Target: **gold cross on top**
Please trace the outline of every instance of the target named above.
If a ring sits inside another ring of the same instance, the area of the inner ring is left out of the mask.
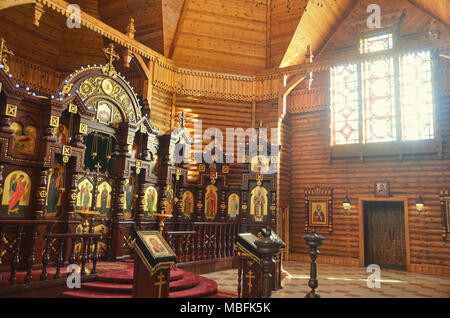
[[[120,59],[120,56],[115,52],[113,43],[110,43],[108,48],[104,48],[103,51],[105,56],[108,61],[108,67],[110,70],[112,66],[113,68],[113,62]]]
[[[185,124],[188,120],[188,116],[187,118],[184,112],[184,109],[178,116],[179,122],[179,126],[180,128],[184,128],[185,126]]]
[[[6,42],[4,38],[1,38],[0,45],[0,64],[3,64],[3,68],[6,73],[10,72],[9,71],[9,67],[7,65],[7,59],[8,55],[14,55],[14,53],[6,47]]]
[[[98,161],[94,167],[96,168],[97,172],[98,175],[99,171],[102,167],[100,163]]]

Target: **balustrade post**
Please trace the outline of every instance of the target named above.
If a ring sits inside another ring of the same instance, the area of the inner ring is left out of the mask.
[[[215,232],[211,235],[213,235],[213,242],[212,240],[213,246],[213,257],[214,259],[218,258],[217,248],[218,246],[217,241],[218,243],[218,226],[216,223],[213,227],[213,232]]]
[[[54,279],[58,279],[61,278],[61,268],[64,264],[64,248],[65,244],[64,239],[60,239],[59,242],[59,250],[57,258],[56,267],[56,271],[54,277]]]
[[[218,258],[222,258],[223,257],[222,252],[222,229],[223,227],[221,223],[218,227],[217,241],[218,243],[217,249],[218,253]]]
[[[69,259],[69,264],[76,264],[76,254],[75,252],[76,238],[72,237],[71,240],[71,253]]]
[[[98,248],[99,238],[96,237],[92,240],[94,240],[94,248],[93,259],[93,263],[92,274],[96,274],[97,272],[96,268],[98,259]]]
[[[24,281],[26,283],[28,283],[32,281],[32,268],[34,264],[35,260],[35,243],[38,233],[38,225],[33,225],[31,231],[31,236],[30,249],[27,264],[27,274]]]
[[[50,256],[49,257],[50,251],[50,244],[51,236],[47,235],[46,236],[46,244],[43,255],[42,260],[43,267],[42,268],[42,272],[40,276],[40,280],[42,281],[47,280],[47,266],[49,262]]]
[[[4,251],[4,248],[1,248],[2,244],[4,241],[6,233],[4,231],[5,226],[6,225],[0,224],[0,250]],[[0,253],[0,267],[2,264],[2,253]]]
[[[88,246],[88,244],[86,239],[84,238],[82,238],[82,249],[81,266],[81,275],[86,275],[86,264],[88,256],[88,250],[87,252]]]
[[[11,269],[10,278],[9,280],[11,284],[15,284],[16,282],[16,273],[18,265],[20,262],[21,243],[23,235],[23,226],[18,224],[17,229],[17,233],[15,246],[14,251],[14,253],[11,264]]]

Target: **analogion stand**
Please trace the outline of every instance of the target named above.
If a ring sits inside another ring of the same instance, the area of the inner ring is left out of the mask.
[[[176,255],[164,239],[159,231],[136,231],[133,235],[135,240],[133,247],[137,255],[134,267],[133,294],[133,298],[168,298],[169,292],[170,272],[171,268],[175,266]]]

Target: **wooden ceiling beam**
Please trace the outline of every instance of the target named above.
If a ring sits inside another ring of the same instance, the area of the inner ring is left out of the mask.
[[[267,22],[266,29],[266,68],[270,68],[271,66],[271,0],[267,0],[267,13],[266,18]]]
[[[428,8],[424,7],[422,4],[417,2],[417,0],[408,0],[408,2],[414,6],[427,14],[441,23],[447,26],[448,27],[450,27],[450,21],[446,20],[443,20],[440,16],[436,15],[436,12],[434,12]],[[444,0],[444,2],[446,1],[450,2],[449,0]],[[437,2],[440,0],[434,0]],[[449,6],[448,3],[447,6]]]
[[[2,10],[10,7],[17,6],[21,5],[30,4],[36,3],[36,0],[2,0],[0,3],[0,10]]]
[[[327,37],[320,47],[318,49],[317,47],[316,57],[318,58],[325,47],[326,47],[330,40],[333,36],[335,34],[339,31],[343,24],[356,8],[360,0],[357,0],[354,5],[348,8],[341,18],[338,20],[336,29],[335,27],[333,32],[329,32]]]
[[[174,37],[171,44],[169,52],[168,57],[172,59],[175,51],[176,46],[181,30],[181,28],[185,18],[187,10],[190,0],[184,0],[180,15],[175,31]]]

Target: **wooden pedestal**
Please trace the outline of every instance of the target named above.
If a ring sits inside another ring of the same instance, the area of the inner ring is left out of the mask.
[[[146,267],[141,259],[138,257],[135,263],[134,269],[133,292],[133,298],[168,298],[169,291],[170,273],[170,268],[166,268],[157,270],[152,275]]]

